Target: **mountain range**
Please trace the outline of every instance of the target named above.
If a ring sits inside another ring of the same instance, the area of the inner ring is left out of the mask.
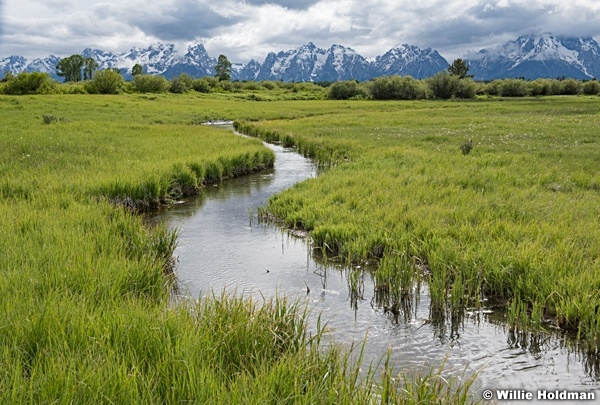
[[[293,50],[269,53],[262,63],[252,60],[246,64],[236,63],[232,64],[232,80],[277,80],[299,82],[311,81],[315,82],[349,80],[354,79],[362,81],[381,76],[395,75],[410,76],[420,79],[432,76],[448,67],[448,62],[437,51],[430,48],[422,49],[414,45],[402,44],[391,49],[383,55],[368,60],[352,49],[341,45],[333,45],[328,49],[317,48],[312,42]],[[518,37],[516,41],[466,54],[464,58],[470,68],[469,73],[477,80],[488,80],[512,77],[529,79],[567,77],[579,79],[589,79],[600,77],[600,45],[590,37],[564,37],[543,34]],[[94,58],[101,68],[119,68],[126,77],[136,63],[142,65],[145,73],[164,75],[168,80],[184,72],[194,77],[214,76],[217,60],[209,55],[202,44],[191,45],[182,56],[172,44],[157,43],[144,48],[134,48],[120,54],[91,48],[83,50],[81,56]],[[58,79],[54,68],[61,58],[51,55],[43,59],[39,58],[30,61],[20,56],[11,56],[0,60],[0,71],[10,71],[14,74],[37,71],[46,72]]]
[[[476,53],[469,53],[465,57],[470,69],[469,73],[479,80],[490,80],[498,78],[517,78],[522,77],[528,79],[565,77],[583,80],[595,78],[600,79],[600,46],[592,37],[557,37],[550,34],[520,36],[516,41],[511,41],[499,46],[481,50]]]

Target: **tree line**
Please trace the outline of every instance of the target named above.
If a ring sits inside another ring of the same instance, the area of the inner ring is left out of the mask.
[[[99,65],[94,58],[83,56],[79,54],[75,54],[68,57],[60,59],[55,68],[57,76],[62,77],[65,83],[72,83],[85,82],[85,85],[74,92],[85,92],[95,94],[115,94],[125,91],[127,86],[119,68],[110,68],[98,71]],[[194,84],[194,80],[190,75],[182,74],[169,82],[162,76],[145,75],[143,65],[136,64],[130,69],[133,77],[133,90],[141,92],[164,92],[169,91],[180,93],[194,89],[198,91],[210,91],[211,86],[209,81]],[[15,75],[8,70],[1,82],[6,83],[0,87],[0,93],[16,95],[29,94],[47,94],[60,92],[55,82],[48,73],[34,72],[30,73],[26,72]],[[219,81],[228,82],[231,78],[231,64],[225,55],[220,55],[215,69],[216,73],[215,78]]]
[[[361,83],[354,80],[320,83],[287,83],[275,81],[249,82],[231,82],[231,64],[225,55],[219,56],[213,77],[195,78],[185,73],[168,80],[161,75],[146,74],[143,65],[135,64],[131,69],[132,81],[126,82],[119,68],[99,69],[98,63],[92,58],[85,58],[81,55],[72,55],[59,61],[56,67],[57,74],[64,79],[65,85],[61,87],[49,74],[37,72],[14,75],[8,71],[0,84],[0,93],[14,95],[29,94],[76,93],[107,94],[116,94],[124,92],[155,93],[169,92],[182,93],[193,91],[204,93],[215,91],[249,91],[281,89],[294,92],[309,90],[313,93],[333,100],[348,99],[374,99],[378,100],[411,99],[468,99],[480,95],[510,97],[553,95],[600,94],[600,84],[595,80],[583,82],[572,79],[540,79],[529,81],[522,79],[505,79],[484,83],[474,81],[469,73],[469,67],[463,59],[457,59],[445,70],[429,78],[420,80],[407,76],[387,76],[375,78]],[[261,100],[261,95],[251,94],[255,100]],[[329,88],[326,92],[322,88]]]
[[[88,57],[86,58],[79,54],[75,54],[68,57],[61,59],[56,66],[56,73],[59,77],[63,77],[65,82],[78,82],[82,80],[92,80],[94,73],[99,66],[95,59]],[[225,55],[220,55],[215,70],[218,73],[214,76],[220,80],[227,81],[231,79],[231,64]],[[130,71],[133,77],[144,73],[143,65],[135,64]],[[111,69],[120,74],[120,69],[116,68]]]
[[[410,76],[388,76],[376,78],[366,82],[360,83],[356,81],[342,81],[334,83],[329,87],[328,99],[355,99],[368,98],[380,100],[450,99],[469,99],[478,96],[521,97],[532,96],[571,95],[585,94],[590,95],[600,95],[600,83],[595,79],[583,82],[578,80],[562,78],[558,79],[538,79],[530,81],[523,79],[500,79],[489,82],[477,82],[468,73],[469,67],[465,61],[459,58],[454,61],[448,68],[427,79],[419,80],[415,79]]]

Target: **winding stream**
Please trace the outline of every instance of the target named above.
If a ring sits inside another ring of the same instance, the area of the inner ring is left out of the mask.
[[[318,169],[311,161],[286,148],[265,144],[276,153],[275,169],[208,186],[203,194],[151,215],[149,222],[166,222],[169,226],[180,230],[179,244],[174,254],[178,257],[177,275],[180,292],[194,298],[214,292],[218,295],[225,290],[263,299],[277,293],[308,300],[310,306],[326,320],[334,338],[344,344],[360,344],[367,334],[365,360],[377,362],[391,349],[391,358],[396,370],[414,369],[436,366],[446,359],[446,370],[455,375],[467,375],[479,371],[475,389],[522,389],[535,392],[539,389],[593,391],[600,402],[600,369],[598,356],[581,354],[574,339],[558,333],[513,335],[506,327],[503,310],[491,306],[479,311],[469,312],[461,319],[430,320],[428,290],[423,285],[397,316],[383,309],[378,303],[369,269],[359,269],[361,294],[350,294],[347,269],[331,263],[326,265],[313,256],[306,241],[272,224],[257,221],[257,208],[266,206],[269,197],[318,174]]]

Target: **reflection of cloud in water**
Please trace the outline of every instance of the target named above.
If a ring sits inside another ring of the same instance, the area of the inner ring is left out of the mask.
[[[503,306],[488,302],[483,308],[452,316],[444,311],[433,312],[426,284],[416,285],[398,301],[381,291],[376,291],[373,280],[374,267],[354,268],[352,275],[339,263],[324,261],[311,251],[306,241],[275,225],[258,221],[258,207],[266,207],[269,197],[315,175],[318,171],[310,161],[294,153],[284,153],[282,147],[270,146],[277,153],[275,170],[229,180],[214,187],[207,187],[203,194],[183,204],[164,209],[156,220],[165,221],[172,227],[180,228],[180,241],[175,253],[180,259],[176,272],[181,290],[193,297],[210,294],[212,289],[218,295],[224,290],[260,299],[279,294],[306,301],[315,320],[319,314],[337,341],[350,345],[363,343],[366,334],[365,362],[377,362],[391,349],[391,358],[397,370],[440,364],[445,360],[449,373],[480,372],[476,385],[497,388],[524,389],[579,387],[580,391],[596,386],[599,373],[598,358],[581,353],[575,340],[562,333],[513,333],[506,325]]]

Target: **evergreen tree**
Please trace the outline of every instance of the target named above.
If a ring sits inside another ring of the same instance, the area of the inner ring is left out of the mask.
[[[448,67],[448,71],[450,75],[457,76],[461,79],[467,77],[467,72],[468,74],[469,67],[463,59],[459,58],[454,60],[452,64]]]
[[[219,55],[217,65],[215,66],[216,76],[220,81],[229,81],[231,77],[231,67],[232,65],[225,55]]]

